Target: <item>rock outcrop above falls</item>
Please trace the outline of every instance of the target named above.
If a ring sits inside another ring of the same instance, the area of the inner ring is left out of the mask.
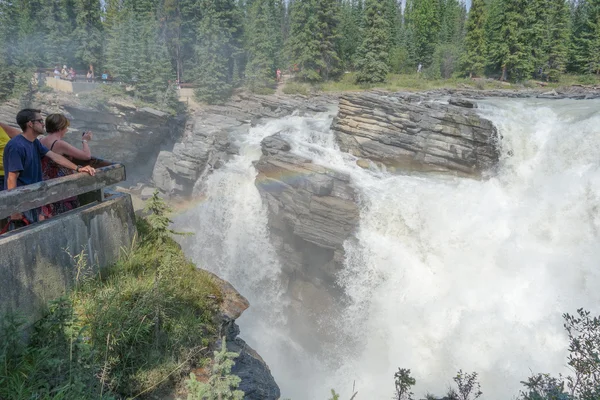
[[[359,218],[359,211],[355,199],[356,195],[347,175],[312,163],[310,159],[306,159],[289,153],[290,145],[278,134],[262,140],[262,157],[255,165],[257,172],[256,185],[269,211],[268,223],[271,239],[282,262],[282,267],[289,294],[292,299],[292,312],[306,314],[322,315],[333,310],[340,297],[336,283],[336,273],[343,267],[344,243],[355,231]],[[312,328],[299,322],[294,328],[299,338],[309,347],[313,345],[310,341]]]
[[[386,95],[375,93],[362,93],[342,95],[339,102],[339,112],[332,125],[341,150],[362,158],[383,164],[392,170],[450,173],[461,176],[480,177],[495,167],[499,157],[498,132],[491,122],[477,115],[474,111],[467,108],[435,102],[417,102],[411,97],[390,94]]]
[[[170,150],[161,151],[155,164],[152,176],[155,186],[170,197],[188,197],[192,194],[195,183],[201,178],[221,166],[233,155],[237,154],[237,149],[234,143],[237,136],[247,131],[258,121],[264,118],[280,118],[291,114],[295,111],[304,112],[325,111],[327,106],[332,100],[324,97],[310,100],[290,97],[282,98],[275,96],[262,96],[240,93],[221,105],[199,107],[187,121],[184,134],[179,142]]]

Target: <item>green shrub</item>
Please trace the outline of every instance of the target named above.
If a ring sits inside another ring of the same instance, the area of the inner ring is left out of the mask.
[[[238,376],[231,374],[231,369],[236,362],[232,361],[240,355],[234,352],[227,352],[225,336],[221,341],[221,351],[214,351],[214,361],[212,365],[210,377],[206,383],[197,381],[196,377],[192,373],[186,383],[189,391],[188,400],[242,400],[244,397],[244,392],[237,389],[241,380]]]
[[[297,94],[305,96],[309,95],[311,90],[310,85],[306,83],[292,82],[287,82],[283,89],[283,92],[290,95]]]
[[[221,294],[211,275],[195,267],[183,254],[178,244],[168,237],[169,229],[160,224],[167,217],[166,208],[154,203],[154,210],[163,215],[151,220],[138,219],[139,240],[118,262],[94,279],[81,280],[79,285],[66,297],[50,303],[47,312],[36,324],[28,345],[21,344],[21,324],[14,318],[4,318],[0,339],[0,396],[2,400],[22,399],[99,399],[157,393],[187,376],[190,368],[207,356],[206,349],[215,341],[219,322],[217,317]]]

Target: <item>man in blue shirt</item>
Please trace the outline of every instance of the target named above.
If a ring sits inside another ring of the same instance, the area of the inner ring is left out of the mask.
[[[95,170],[91,166],[80,167],[60,155],[49,150],[36,139],[45,133],[43,120],[40,110],[24,109],[17,114],[17,123],[21,128],[23,132],[10,140],[6,145],[4,150],[3,159],[5,174],[5,186],[8,191],[21,186],[32,184],[42,181],[41,157],[47,156],[60,165],[78,172],[84,172],[94,176]],[[38,222],[38,212],[36,208],[23,213],[15,213],[11,216],[11,220],[23,220],[23,216],[30,222]]]

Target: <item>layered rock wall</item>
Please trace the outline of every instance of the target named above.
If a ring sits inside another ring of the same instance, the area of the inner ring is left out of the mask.
[[[347,175],[313,164],[310,160],[291,154],[289,144],[277,134],[262,140],[263,157],[254,165],[257,170],[256,185],[269,210],[268,224],[272,241],[281,259],[284,276],[292,302],[292,311],[296,316],[325,315],[330,311],[335,312],[336,304],[342,296],[336,283],[336,273],[343,267],[344,243],[354,232],[358,223],[359,211],[355,200],[356,194]],[[317,345],[309,342],[314,328],[302,322],[302,318],[296,320],[295,330],[307,346]]]
[[[339,112],[332,125],[341,150],[384,165],[393,171],[409,172],[414,171],[448,173],[461,176],[480,177],[495,166],[499,157],[497,130],[491,122],[478,116],[474,111],[466,108],[435,102],[414,102],[414,98],[373,93],[345,94],[339,100]]]

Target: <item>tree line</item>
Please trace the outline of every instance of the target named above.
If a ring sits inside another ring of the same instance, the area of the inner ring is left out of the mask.
[[[600,0],[473,0],[469,11],[462,0],[405,0],[404,4],[397,0],[29,0],[0,0],[0,99],[16,94],[27,86],[33,69],[67,65],[86,71],[92,64],[97,74],[107,71],[121,81],[134,83],[139,96],[153,102],[166,94],[170,80],[195,84],[198,99],[210,102],[225,98],[239,85],[259,89],[273,84],[276,68],[289,69],[300,81],[317,82],[336,78],[346,71],[354,71],[357,82],[382,83],[390,73],[414,73],[421,64],[424,76],[431,78],[449,78],[453,76],[490,77],[515,81],[534,78],[557,81],[563,73],[600,74]]]

